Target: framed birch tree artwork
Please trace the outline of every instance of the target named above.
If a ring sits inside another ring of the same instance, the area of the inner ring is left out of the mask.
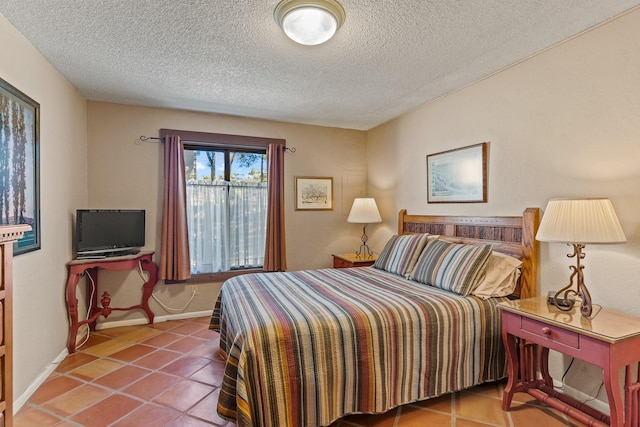
[[[23,237],[14,244],[14,254],[18,255],[40,249],[41,243],[39,185],[39,121],[40,105],[32,99],[2,79],[0,79],[0,224],[6,225],[19,224],[27,224],[31,226],[31,231],[25,232]]]

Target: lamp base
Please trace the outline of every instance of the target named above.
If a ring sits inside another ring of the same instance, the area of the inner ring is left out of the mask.
[[[582,251],[584,244],[568,244],[573,246],[574,253],[566,255],[570,258],[576,258],[576,266],[569,266],[573,273],[570,275],[569,284],[555,293],[553,297],[553,303],[559,310],[566,311],[572,310],[576,300],[571,295],[579,297],[581,300],[580,311],[583,317],[588,318],[592,315],[592,303],[590,294],[584,282],[583,267],[581,260],[586,256]],[[576,290],[572,290],[574,281],[576,282]]]
[[[364,224],[363,229],[363,234],[361,238],[362,243],[359,249],[356,253],[357,256],[362,256],[367,255],[365,256],[371,257],[373,256],[373,252],[366,243],[368,240],[368,238],[366,234],[366,228],[367,224]]]

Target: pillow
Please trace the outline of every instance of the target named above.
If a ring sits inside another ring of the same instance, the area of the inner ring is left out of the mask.
[[[395,235],[391,237],[385,246],[379,257],[374,264],[374,267],[392,273],[402,275],[406,275],[411,272],[418,257],[427,243],[429,235],[425,233],[423,234],[400,235],[402,236]]]
[[[429,243],[423,251],[415,265],[410,277],[413,280],[445,290],[467,296],[475,286],[482,275],[485,266],[492,249],[491,245],[479,245],[459,244],[437,240]]]
[[[472,291],[471,294],[479,297],[483,299],[487,299],[491,297],[507,296],[513,293],[516,287],[521,272],[520,268],[522,264],[522,261],[514,257],[497,252],[492,252],[488,259],[486,266],[484,275]]]

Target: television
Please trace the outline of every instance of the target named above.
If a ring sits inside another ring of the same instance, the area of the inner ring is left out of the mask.
[[[78,209],[76,213],[76,233],[75,238],[76,258],[97,258],[126,255],[138,253],[141,247],[145,246],[145,210],[87,209]]]

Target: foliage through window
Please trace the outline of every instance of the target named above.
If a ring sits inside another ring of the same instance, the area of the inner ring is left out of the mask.
[[[266,229],[267,195],[267,164],[266,149],[226,149],[195,144],[185,144],[184,153],[187,184],[187,208],[192,275],[222,272],[263,267]]]

